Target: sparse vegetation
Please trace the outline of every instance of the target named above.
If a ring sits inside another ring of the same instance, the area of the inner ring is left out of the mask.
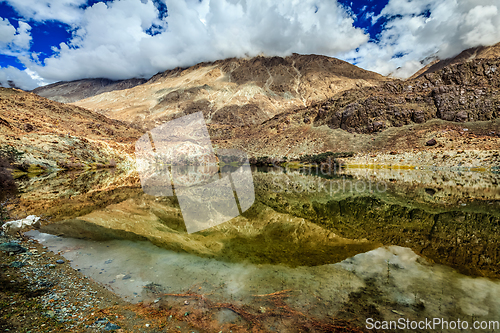
[[[15,147],[8,145],[4,145],[0,147],[0,159],[4,160],[8,163],[13,163],[19,160],[21,156],[25,153],[18,151]]]
[[[252,157],[249,159],[249,163],[256,166],[266,166],[279,165],[284,162],[285,162],[285,160],[281,158],[265,156],[261,156],[257,157]]]
[[[342,158],[351,157],[355,155],[355,153],[353,152],[336,152],[336,153],[329,151],[331,152],[326,152],[314,155],[305,155],[300,158],[299,161],[303,163],[314,164],[320,164],[326,162],[330,159]]]

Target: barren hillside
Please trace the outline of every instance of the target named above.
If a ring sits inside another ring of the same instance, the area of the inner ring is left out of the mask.
[[[83,79],[69,82],[59,82],[45,86],[42,86],[35,89],[32,92],[40,96],[63,103],[69,103],[110,91],[127,89],[144,83],[148,80],[142,79],[132,79],[116,81],[105,79]]]
[[[277,57],[259,57],[248,59],[229,59],[208,63],[202,63],[186,69],[179,68],[155,75],[147,83],[130,89],[105,93],[73,103],[76,105],[98,111],[112,118],[132,122],[144,128],[150,128],[181,115],[202,110],[208,122],[220,124],[229,124],[233,126],[256,125],[284,111],[306,106],[330,97],[342,91],[356,87],[373,86],[387,79],[378,74],[363,70],[344,61],[323,56],[296,54],[285,58]]]
[[[117,165],[128,165],[134,161],[130,158],[134,152],[134,143],[141,133],[120,121],[107,118],[100,114],[78,107],[63,104],[40,97],[34,94],[12,89],[0,88],[0,155],[10,161],[17,168],[24,171],[32,171],[55,168],[63,168],[70,169],[74,168],[101,167]]]
[[[441,60],[437,59],[427,65],[412,76],[410,79],[420,77],[426,74],[432,73],[442,69],[447,66],[451,65],[465,62],[470,61],[476,59],[491,59],[500,58],[500,43],[490,46],[481,46],[472,48],[465,50],[458,55],[454,57],[446,59]]]
[[[354,89],[338,94],[331,98],[301,109],[284,112],[257,126],[234,128],[228,126],[211,124],[210,128],[212,139],[217,145],[224,148],[233,147],[244,149],[254,156],[270,156],[296,158],[304,154],[318,154],[326,151],[343,152],[380,152],[424,150],[437,151],[429,157],[447,155],[446,150],[455,149],[491,150],[493,154],[500,149],[500,96],[498,92],[500,87],[500,73],[496,70],[500,65],[500,59],[493,60],[483,59],[449,66],[439,71],[414,80],[386,82],[379,86]],[[437,137],[437,142],[434,146],[426,147],[426,142]],[[499,162],[498,155],[484,162],[488,164]],[[400,159],[395,159],[389,164],[398,164]]]

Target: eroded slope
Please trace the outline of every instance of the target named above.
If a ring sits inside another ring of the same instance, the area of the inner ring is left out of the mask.
[[[373,86],[387,79],[378,74],[363,70],[346,62],[328,57],[312,55],[293,55],[285,58],[277,57],[257,57],[249,59],[229,59],[208,63],[202,63],[186,69],[179,68],[155,75],[145,84],[130,89],[102,94],[74,103],[77,105],[101,112],[112,118],[133,122],[142,128],[152,128],[159,124],[185,114],[202,110],[208,122],[233,126],[256,125],[286,110],[296,109],[330,97],[337,93],[354,87]]]
[[[25,171],[29,169],[74,168],[99,167],[120,165],[125,166],[132,164],[133,145],[141,133],[119,121],[110,119],[100,114],[78,107],[66,105],[43,98],[34,94],[12,89],[0,88],[0,153],[19,169]]]

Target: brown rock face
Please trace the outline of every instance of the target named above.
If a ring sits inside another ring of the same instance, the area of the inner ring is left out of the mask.
[[[32,92],[40,96],[56,101],[64,103],[69,103],[110,91],[128,89],[146,82],[148,80],[142,79],[131,79],[114,81],[100,78],[102,79],[85,79],[67,82],[59,82],[34,89]]]
[[[124,163],[130,163],[134,150],[135,141],[140,137],[142,133],[117,120],[109,119],[102,115],[85,109],[56,102],[40,97],[34,94],[12,89],[0,88],[0,107],[2,118],[0,122],[0,158],[5,158],[19,170],[32,172],[34,167],[43,170],[50,168],[63,168],[67,169],[91,167],[112,167]]]
[[[500,84],[500,59],[492,60],[476,60],[447,67],[435,73],[426,74],[423,78],[407,81],[396,81],[388,82],[378,87],[370,87],[348,91],[318,105],[315,105],[301,112],[314,114],[314,126],[326,125],[332,129],[340,128],[349,132],[366,133],[377,132],[392,127],[398,127],[414,123],[422,123],[434,118],[456,122],[485,121],[495,119],[500,116],[500,98],[498,91]]]
[[[76,102],[76,105],[100,111],[112,118],[133,122],[144,128],[150,129],[160,124],[178,117],[202,110],[208,123],[237,126],[256,125],[284,111],[306,106],[330,97],[339,92],[356,87],[373,86],[387,79],[378,74],[360,69],[344,61],[323,56],[296,54],[285,58],[277,57],[257,57],[249,59],[229,59],[208,63],[203,63],[187,68],[178,68],[155,75],[147,83],[127,90],[115,91]]]
[[[0,156],[0,187],[2,190],[0,193],[0,202],[4,200],[8,195],[16,192],[16,185],[11,172],[11,168],[10,164],[8,160]],[[0,215],[1,217],[1,212]]]
[[[412,78],[424,76],[426,74],[433,73],[442,69],[448,66],[455,64],[463,63],[475,59],[494,59],[500,57],[500,42],[492,46],[481,46],[465,50],[458,55],[452,58],[434,61],[412,76]]]
[[[319,103],[314,103],[307,107],[284,111],[261,124],[237,128],[227,125],[209,124],[212,141],[224,148],[235,146],[243,147],[253,156],[270,156],[296,158],[304,154],[317,154],[328,151],[341,152],[363,152],[403,150],[411,150],[424,147],[426,142],[434,137],[440,138],[441,132],[453,131],[445,141],[438,139],[439,143],[434,148],[454,149],[458,147],[490,150],[499,148],[496,133],[500,133],[500,97],[498,93],[500,82],[498,71],[500,59],[481,59],[453,65],[435,73],[428,74],[421,78],[405,81],[396,80],[382,83],[378,86],[353,89],[345,91]],[[397,164],[401,161],[392,161]],[[465,131],[465,126],[470,132]]]

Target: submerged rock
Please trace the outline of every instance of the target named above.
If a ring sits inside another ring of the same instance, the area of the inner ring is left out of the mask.
[[[104,328],[105,331],[112,331],[120,329],[120,326],[117,325],[112,323],[108,323]]]
[[[7,252],[12,252],[17,254],[19,253],[23,253],[27,251],[27,249],[23,247],[16,243],[12,242],[6,242],[8,243],[4,243],[0,244],[0,251]]]

